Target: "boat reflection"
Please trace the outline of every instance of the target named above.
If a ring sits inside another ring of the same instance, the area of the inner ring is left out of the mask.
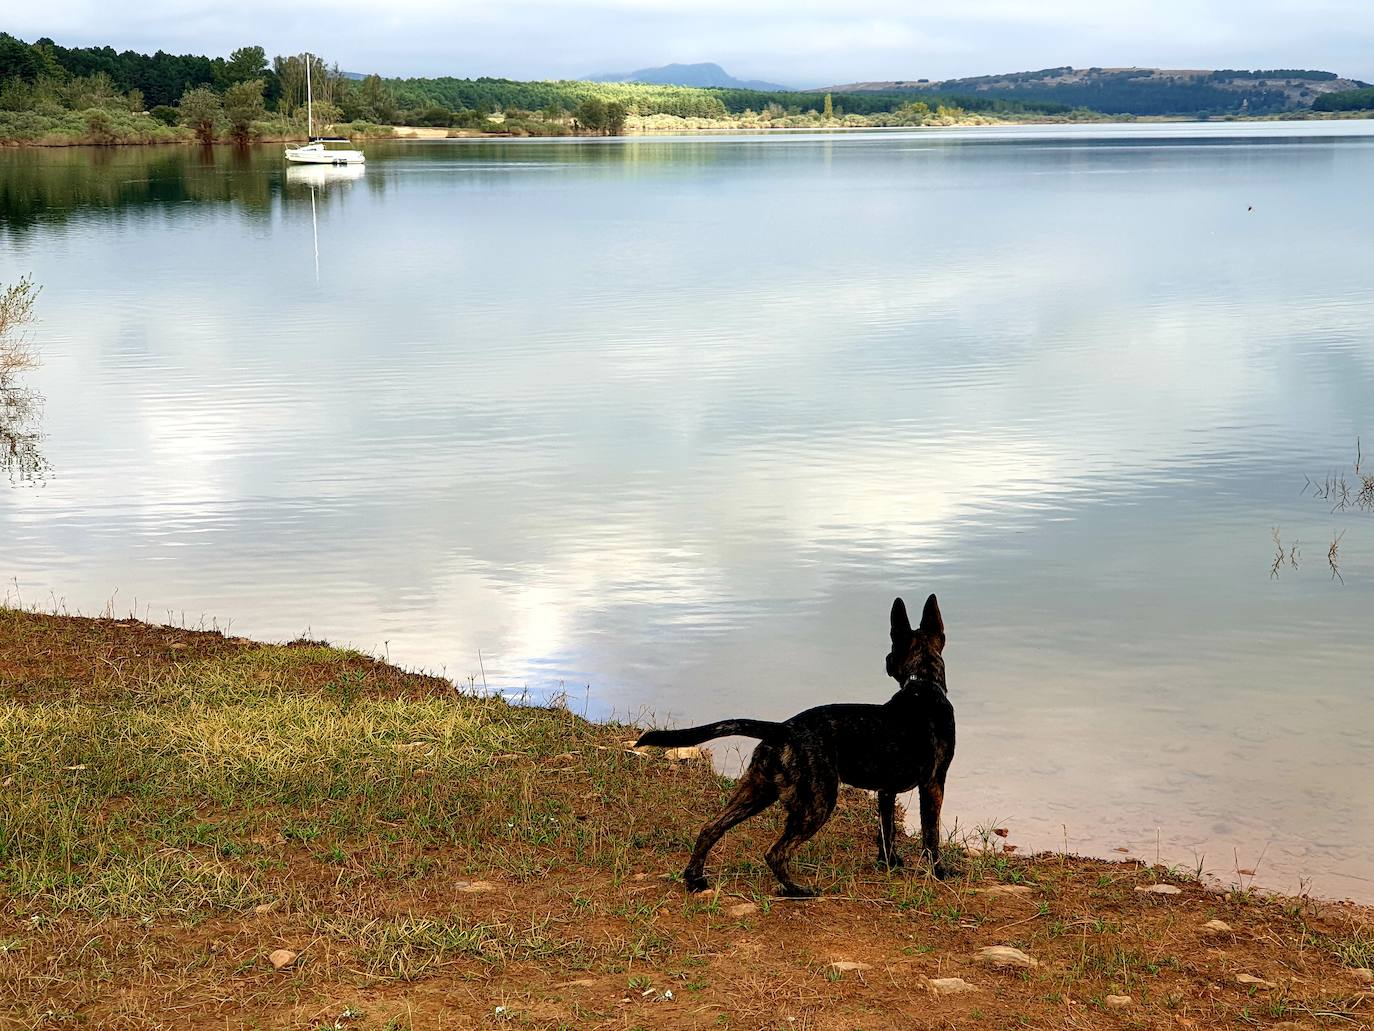
[[[339,184],[352,182],[364,178],[366,166],[362,164],[330,165],[293,165],[286,168],[285,172],[287,183],[294,185],[304,185],[323,190]]]
[[[330,190],[337,190],[362,178],[365,172],[365,166],[361,164],[347,165],[293,165],[286,169],[287,185],[308,187],[310,193],[314,252],[315,280],[319,283],[319,242],[316,194],[327,195]]]

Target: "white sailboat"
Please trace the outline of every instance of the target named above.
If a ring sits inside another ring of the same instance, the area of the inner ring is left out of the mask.
[[[362,151],[354,149],[328,149],[326,143],[350,143],[346,138],[317,137],[313,135],[313,99],[311,83],[311,66],[314,62],[309,55],[303,55],[307,80],[307,130],[309,142],[301,146],[285,148],[286,161],[300,164],[323,165],[353,165],[365,163],[365,156]]]

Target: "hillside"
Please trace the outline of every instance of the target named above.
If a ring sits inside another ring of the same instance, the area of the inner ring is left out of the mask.
[[[730,88],[763,91],[786,91],[789,87],[758,80],[741,80],[727,73],[720,65],[714,63],[674,64],[644,69],[626,73],[613,73],[589,76],[586,81],[597,82],[630,82],[663,85],[676,85],[709,88]]]
[[[1358,89],[1366,84],[1325,71],[1294,69],[1262,70],[1226,70],[1134,68],[1074,68],[1066,66],[1032,71],[944,80],[907,80],[851,83],[826,88],[832,93],[853,95],[894,91],[986,96],[1009,100],[1052,102],[1114,114],[1153,115],[1258,115],[1310,109],[1323,94]]]

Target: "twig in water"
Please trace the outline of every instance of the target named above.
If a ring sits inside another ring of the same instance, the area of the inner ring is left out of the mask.
[[[1343,530],[1334,537],[1328,550],[1327,556],[1332,575],[1332,579],[1337,579],[1343,584],[1343,577],[1340,572],[1338,564],[1339,552],[1339,547],[1345,531]]]

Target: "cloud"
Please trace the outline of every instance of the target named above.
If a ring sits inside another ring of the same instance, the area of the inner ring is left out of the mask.
[[[460,5],[432,0],[302,0],[285,8],[262,0],[227,4],[220,0],[152,0],[135,8],[114,8],[87,0],[59,0],[42,6],[32,3],[7,17],[9,31],[29,39],[45,34],[68,44],[110,44],[119,48],[222,53],[254,41],[276,54],[311,49],[351,70],[397,75],[501,75],[522,78],[570,77],[678,61],[718,61],[740,76],[762,77],[804,86],[861,79],[961,76],[1048,66],[1141,64],[1180,67],[1321,67],[1374,80],[1374,6],[1359,0],[1316,0],[1297,17],[1284,0],[1170,0],[1125,2],[976,0],[936,13],[892,0],[855,0],[842,6],[818,0],[690,0],[471,0]]]

